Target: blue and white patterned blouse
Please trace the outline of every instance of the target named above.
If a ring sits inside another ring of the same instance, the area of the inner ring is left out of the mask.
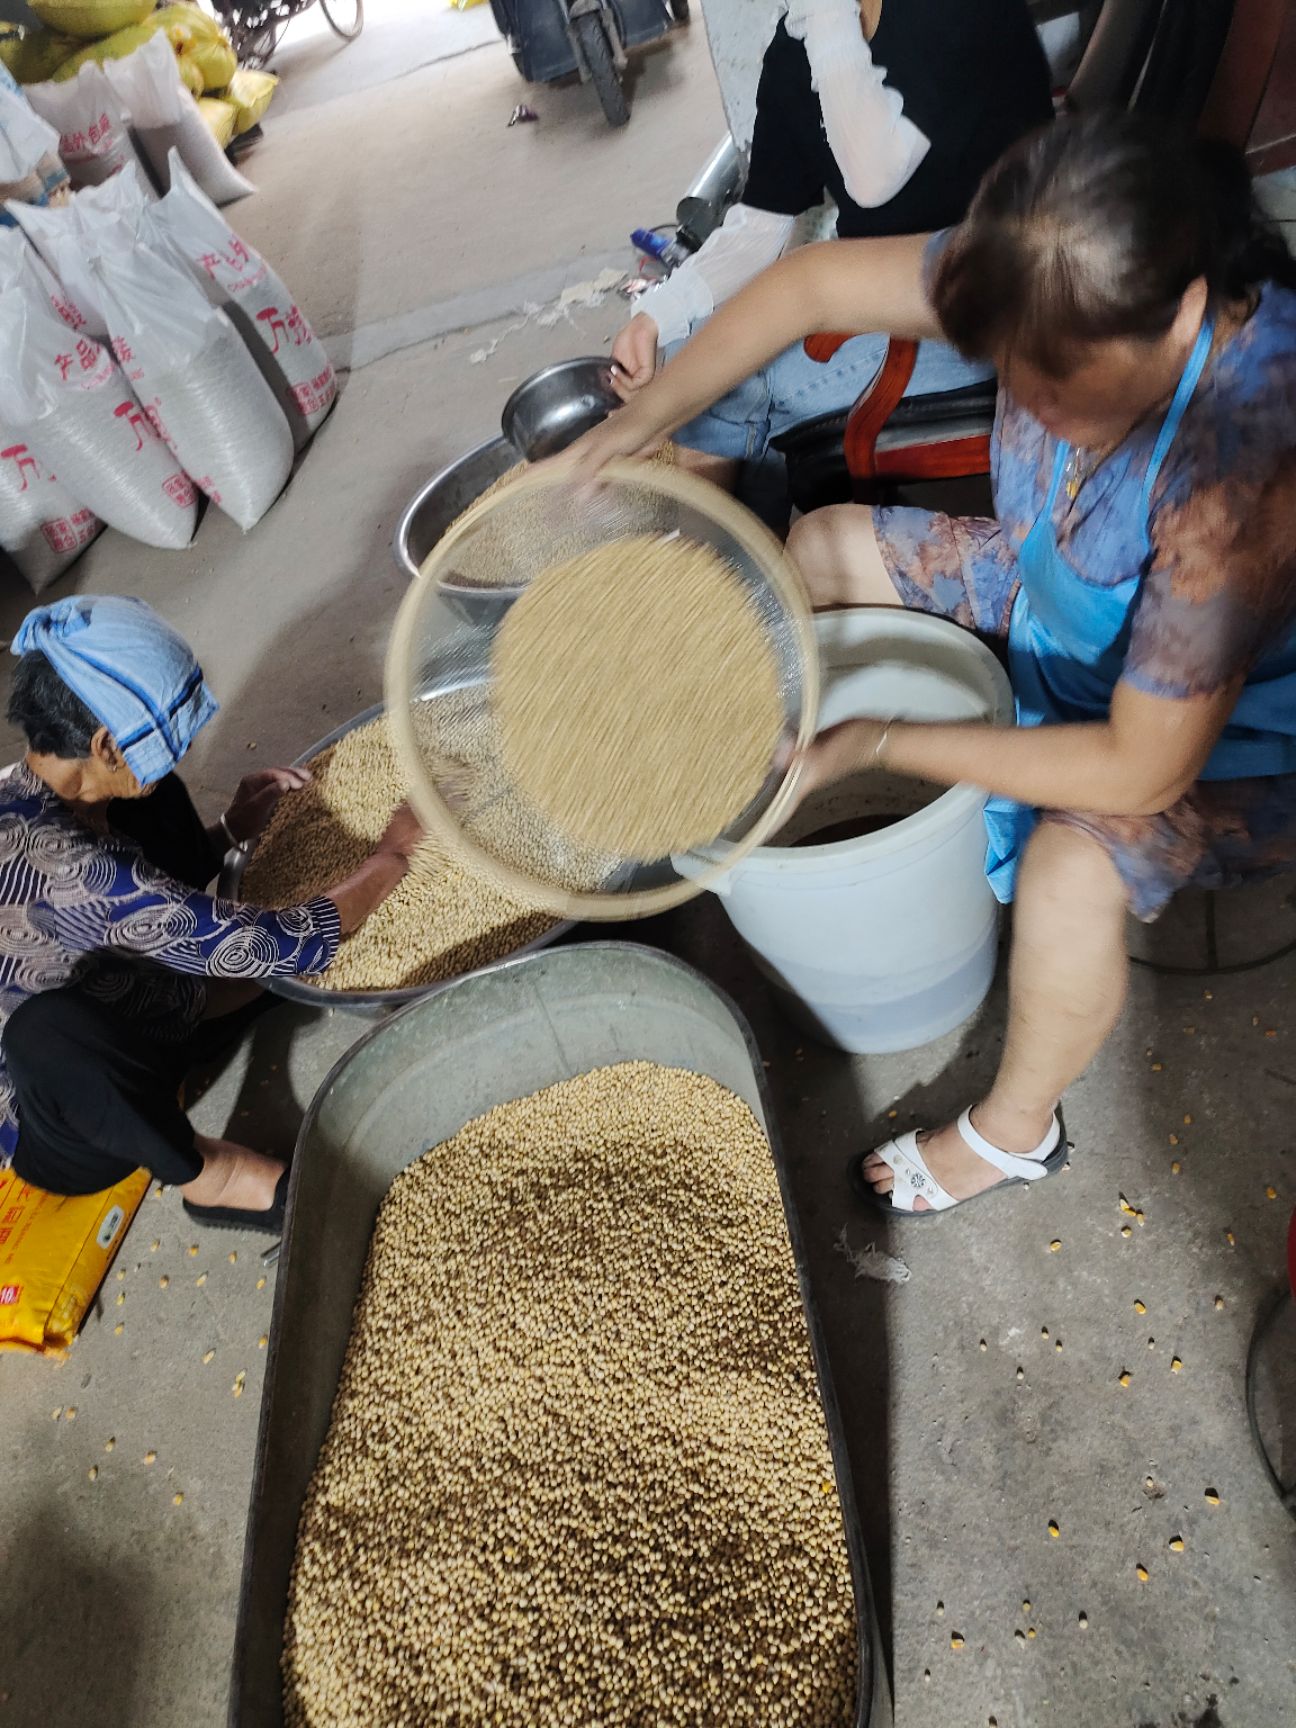
[[[273,911],[225,901],[176,880],[151,866],[136,842],[116,833],[93,833],[24,765],[0,779],[0,1036],[9,1015],[29,995],[75,982],[171,1043],[185,1040],[203,1017],[206,1000],[205,978],[247,980],[322,972],[333,960],[341,936],[337,908],[324,896],[297,907]],[[10,1162],[19,1136],[13,1087],[0,1052],[0,1168]]]

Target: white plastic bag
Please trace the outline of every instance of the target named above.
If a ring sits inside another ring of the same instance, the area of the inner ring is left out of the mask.
[[[11,199],[30,204],[48,204],[64,201],[70,192],[70,181],[58,154],[58,132],[33,112],[24,97],[0,86],[0,200]]]
[[[173,147],[212,201],[222,205],[256,190],[228,161],[200,115],[195,99],[181,81],[173,48],[165,31],[158,31],[148,42],[123,59],[106,61],[104,70],[110,84],[130,116],[140,147],[161,188],[169,186],[168,154]]]
[[[21,232],[0,229],[0,421],[24,441],[46,470],[55,473],[69,494],[107,523],[146,543],[165,548],[181,548],[192,540],[198,504],[192,484],[165,447],[108,350],[67,323],[55,309],[52,284]]]
[[[337,395],[337,380],[324,348],[279,276],[256,250],[237,236],[173,151],[170,160],[170,191],[157,203],[140,203],[140,233],[160,251],[168,249],[185,263],[213,302],[223,306],[247,342],[285,410],[300,449],[328,415]]]
[[[20,437],[0,425],[0,545],[37,595],[60,576],[104,527],[91,510],[77,504]]]
[[[10,204],[9,211],[62,287],[62,303],[58,308],[65,320],[98,340],[107,340],[108,328],[89,261],[89,254],[101,241],[103,221],[114,219],[123,227],[125,244],[135,243],[147,201],[137,165],[131,164],[100,186],[84,188],[58,209],[46,209]]]
[[[108,217],[102,223],[103,242],[90,256],[114,352],[154,424],[194,483],[246,531],[256,523],[279,495],[291,472],[294,450],[290,428],[270,389],[231,322],[209,302],[182,267],[165,254],[123,243],[121,224]]]
[[[25,94],[35,112],[59,132],[58,149],[74,188],[99,185],[137,160],[120,100],[100,65],[86,63],[73,79],[28,85]]]

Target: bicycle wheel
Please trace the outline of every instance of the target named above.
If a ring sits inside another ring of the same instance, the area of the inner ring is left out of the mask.
[[[364,0],[320,0],[321,8],[328,23],[335,33],[346,40],[353,40],[361,33],[364,23]]]
[[[626,124],[630,116],[630,110],[601,17],[596,12],[577,15],[574,22],[579,47],[609,126],[618,127]]]

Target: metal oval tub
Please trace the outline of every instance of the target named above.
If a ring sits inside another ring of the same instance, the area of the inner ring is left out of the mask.
[[[370,991],[330,990],[295,977],[267,979],[267,989],[285,999],[315,1008],[340,1008],[359,1015],[382,1016],[473,974],[465,973],[423,984]],[[319,755],[354,730],[382,716],[385,705],[377,704],[337,727],[296,758],[291,766],[306,767]],[[240,900],[242,879],[252,855],[231,850],[226,856],[217,891],[225,899]],[[557,921],[550,929],[503,958],[521,958],[546,947],[575,927],[572,921]]]
[[[727,1087],[751,1107],[771,1145],[823,1403],[854,1585],[859,1677],[855,1714],[841,1728],[885,1728],[892,1719],[850,1464],[821,1323],[809,1281],[805,1243],[760,1057],[749,1027],[734,1003],[693,968],[651,947],[602,941],[501,962],[426,997],[367,1033],[332,1069],[307,1112],[296,1146],[259,1430],[230,1700],[229,1728],[282,1728],[282,1637],[300,1512],[328,1427],[375,1219],[393,1179],[424,1151],[496,1105],[613,1062],[638,1059],[691,1069]]]

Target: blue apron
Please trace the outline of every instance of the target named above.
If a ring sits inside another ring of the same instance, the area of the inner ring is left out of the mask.
[[[1053,513],[1071,450],[1066,442],[1058,444],[1048,496],[1018,554],[1020,585],[1011,614],[1008,641],[1010,675],[1019,726],[1104,721],[1123,669],[1139,592],[1152,552],[1147,526],[1151,493],[1209,357],[1214,331],[1213,319],[1204,322],[1158,435],[1140,494],[1146,556],[1138,573],[1109,587],[1088,583],[1068,564],[1058,546]],[[1296,773],[1296,635],[1295,631],[1254,666],[1230,719],[1201,774],[1203,779],[1231,780]],[[1040,813],[1006,798],[991,797],[984,812],[988,838],[986,873],[997,899],[1007,904],[1013,896],[1018,861]]]

